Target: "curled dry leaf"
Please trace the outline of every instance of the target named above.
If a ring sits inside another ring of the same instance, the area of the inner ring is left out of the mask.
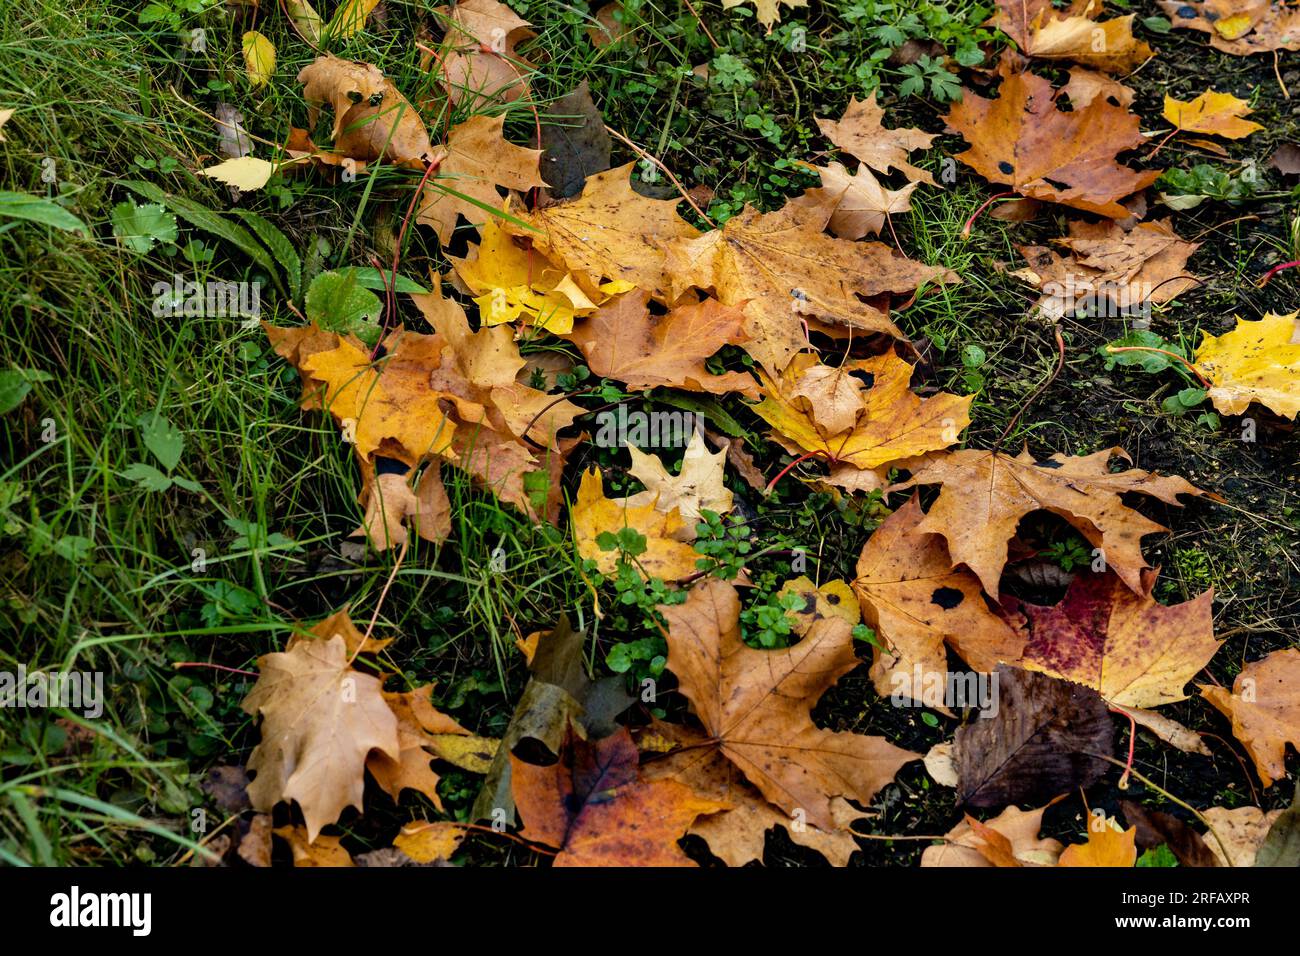
[[[1180,239],[1168,221],[1142,223],[1129,230],[1108,219],[1093,223],[1076,220],[1069,222],[1069,236],[1053,241],[1068,252],[1065,256],[1043,246],[1018,246],[1029,266],[1012,274],[1044,291],[1036,306],[1053,322],[1078,309],[1108,305],[1107,314],[1135,314],[1149,304],[1161,304],[1200,284],[1201,280],[1187,272],[1186,263],[1201,244]]]
[[[998,72],[1002,79],[997,98],[987,99],[968,91],[951,109],[946,120],[971,146],[955,157],[992,183],[1006,184],[1026,197],[1061,204],[1119,220],[1131,215],[1120,201],[1153,183],[1160,174],[1158,170],[1138,171],[1118,163],[1118,154],[1143,144],[1137,115],[1097,98],[1085,108],[1062,113],[1055,105],[1051,83],[1032,73],[1015,71],[1011,59],[1004,56]]]
[[[351,668],[342,636],[324,640],[302,641],[286,652],[265,655],[259,661],[260,677],[241,705],[247,714],[262,718],[262,739],[248,760],[248,768],[258,773],[247,791],[255,808],[266,813],[278,802],[297,801],[304,815],[308,843],[314,842],[323,826],[336,822],[346,806],[362,808],[365,764],[372,749],[397,759],[399,755],[398,722],[381,693],[381,683],[374,677]]]
[[[944,845],[926,847],[922,855],[921,867],[952,867],[985,868],[999,865],[989,859],[990,831],[1000,835],[1009,847],[1011,855],[1020,866],[1055,866],[1064,846],[1054,838],[1039,838],[1045,806],[1027,811],[1010,805],[997,816],[983,823],[983,828],[977,832],[969,815],[945,835]],[[999,846],[1000,860],[1006,864],[1004,847]]]
[[[782,650],[754,650],[741,641],[739,622],[740,604],[735,588],[717,578],[706,578],[693,588],[684,604],[660,607],[668,625],[669,668],[678,678],[681,688],[719,752],[740,769],[748,780],[788,815],[802,809],[808,823],[828,833],[837,828],[833,801],[839,796],[866,803],[907,763],[920,756],[893,746],[883,738],[821,729],[812,724],[811,711],[820,697],[842,676],[858,665],[849,623],[838,615],[818,616],[796,645]]]
[[[452,6],[435,8],[435,12],[445,25],[447,48],[438,60],[444,87],[452,105],[474,113],[494,104],[512,102],[531,96],[528,78],[534,67],[516,52],[517,44],[535,35],[528,22],[520,18],[507,6],[497,0],[460,0]]]
[[[1004,595],[1002,602],[1010,620],[1026,638],[1020,666],[1070,680],[1098,691],[1105,700],[1119,707],[1148,708],[1185,699],[1184,685],[1208,663],[1220,646],[1213,631],[1212,589],[1183,604],[1163,606],[1150,597],[1156,572],[1143,572],[1141,589],[1135,593],[1110,571],[1101,574],[1081,573],[1070,585],[1059,605],[1041,607]]]
[[[814,354],[798,354],[777,380],[759,372],[766,397],[753,411],[775,428],[774,436],[793,453],[809,452],[831,463],[866,470],[949,446],[959,440],[961,431],[970,423],[969,407],[973,397],[941,393],[922,399],[909,390],[912,367],[892,351],[834,368],[820,364]],[[859,374],[872,383],[868,388]]]
[[[560,849],[554,866],[691,866],[695,864],[676,845],[698,816],[728,809],[725,803],[701,797],[684,784],[668,779],[642,780],[638,771],[638,752],[626,727],[600,741],[587,742],[570,729],[556,763],[542,767],[511,757],[514,800],[524,824],[520,837]]]
[[[942,484],[942,492],[916,530],[945,536],[953,562],[966,564],[978,576],[986,592],[997,598],[1001,573],[1007,561],[1007,546],[1022,518],[1033,510],[1048,510],[1065,519],[1096,548],[1100,548],[1108,566],[1135,592],[1143,589],[1139,573],[1147,566],[1140,549],[1141,537],[1167,529],[1125,505],[1120,495],[1131,492],[1149,495],[1171,505],[1178,505],[1178,496],[1206,494],[1182,478],[1165,476],[1135,468],[1111,473],[1108,463],[1115,455],[1128,460],[1126,452],[1116,447],[1085,456],[1056,455],[1038,462],[1025,450],[1018,456],[980,450],[962,450],[932,457],[914,471],[912,478],[895,486],[895,491],[927,484]]]
[[[317,109],[322,105],[330,105],[334,116],[332,138],[337,151],[353,159],[369,161],[384,158],[394,163],[419,166],[429,158],[432,148],[427,131],[416,109],[374,65],[344,60],[330,55],[322,55],[299,72],[297,80],[304,86],[303,95],[312,108],[310,125],[314,127]]]
[[[1262,319],[1252,322],[1239,319],[1234,329],[1220,336],[1206,334],[1194,357],[1194,366],[1211,382],[1206,394],[1220,413],[1235,415],[1245,412],[1253,401],[1284,417],[1293,418],[1300,413],[1300,337],[1297,333],[1297,313],[1282,315],[1267,313]]]
[[[1265,787],[1271,786],[1273,782],[1286,776],[1285,756],[1288,743],[1300,751],[1300,650],[1289,648],[1273,652],[1261,660],[1247,664],[1235,680],[1232,693],[1219,686],[1198,685],[1201,695],[1231,720],[1234,735],[1246,748]]]
[[[410,473],[384,472],[376,475],[373,466],[363,464],[364,484],[360,501],[365,510],[362,526],[353,533],[353,537],[365,536],[375,550],[382,551],[400,547],[408,541],[407,522],[421,538],[434,543],[443,543],[451,532],[451,506],[439,474],[438,464],[434,461],[419,475],[413,489]]]
[[[1051,0],[997,0],[998,11],[992,19],[993,24],[1013,39],[1023,54],[1034,59],[1066,60],[1110,72],[1128,72],[1153,55],[1151,48],[1132,34],[1134,14],[1100,22],[1094,18],[1101,14],[1102,4],[1097,0],[1076,0],[1065,12],[1054,9]]]
[[[657,457],[644,452],[629,444],[628,450],[632,460],[629,473],[645,485],[646,490],[626,498],[625,505],[630,508],[649,505],[664,513],[676,510],[685,524],[686,540],[695,540],[695,524],[700,521],[703,509],[724,515],[733,508],[733,495],[724,485],[726,451],[710,453],[700,432],[695,431],[685,449],[679,474],[671,475]]]

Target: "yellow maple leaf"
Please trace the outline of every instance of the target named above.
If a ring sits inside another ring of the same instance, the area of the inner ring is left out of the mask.
[[[822,365],[809,353],[798,354],[777,381],[759,371],[767,397],[753,410],[776,429],[777,437],[793,452],[791,445],[827,461],[867,469],[946,447],[956,442],[960,433],[970,422],[968,409],[973,397],[940,393],[922,400],[908,389],[912,367],[892,352],[835,368]],[[852,372],[865,372],[874,378],[868,388]]]
[[[1230,94],[1207,91],[1186,102],[1165,95],[1163,116],[1178,129],[1187,132],[1221,136],[1230,139],[1241,139],[1265,127],[1242,118],[1251,112],[1247,102]]]
[[[1300,335],[1297,331],[1296,312],[1284,315],[1269,313],[1257,321],[1239,321],[1234,329],[1220,336],[1207,335],[1195,354],[1194,366],[1211,383],[1207,395],[1220,413],[1235,415],[1244,412],[1252,401],[1260,403],[1279,415],[1293,419],[1300,411]]]
[[[632,558],[646,575],[668,581],[680,580],[695,573],[698,556],[692,546],[675,539],[684,527],[682,517],[676,508],[666,512],[658,512],[653,505],[629,505],[624,501],[605,498],[600,472],[594,467],[583,475],[571,514],[574,535],[581,558],[595,561],[601,574],[610,574],[616,570],[619,558],[618,550],[604,550],[596,540],[604,532],[616,533],[623,528],[631,528],[646,538],[646,550]]]

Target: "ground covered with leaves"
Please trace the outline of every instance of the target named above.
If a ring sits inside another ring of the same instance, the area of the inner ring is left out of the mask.
[[[290,866],[539,865],[1239,866],[1300,864],[1295,748],[1300,746],[1300,327],[1296,320],[1300,250],[1300,11],[1264,0],[1091,4],[914,0],[624,0],[616,3],[160,0],[135,5],[15,0],[0,25],[1,341],[0,858],[9,864]]]

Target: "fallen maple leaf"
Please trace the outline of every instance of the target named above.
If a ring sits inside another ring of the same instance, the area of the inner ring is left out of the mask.
[[[390,472],[376,474],[373,466],[363,462],[364,484],[360,501],[365,510],[362,526],[353,533],[352,537],[365,536],[374,550],[381,551],[403,546],[408,541],[407,521],[422,539],[437,543],[444,542],[451,532],[451,507],[439,474],[438,463],[428,465],[412,487],[409,474]]]
[[[433,757],[447,759],[448,755],[458,752],[450,742],[450,738],[456,738],[482,753],[484,759],[474,766],[489,765],[498,742],[476,737],[452,719],[436,710],[430,700],[433,685],[426,685],[407,692],[397,693],[383,692],[383,698],[396,718],[399,749],[397,757],[380,752],[372,752],[366,760],[366,768],[379,786],[396,801],[403,789],[413,789],[425,796],[441,811],[442,804],[437,787],[440,777],[429,767]],[[464,770],[464,760],[454,762]]]
[[[690,545],[680,541],[686,525],[676,508],[661,513],[651,504],[636,505],[604,497],[600,472],[593,467],[583,475],[570,515],[578,553],[583,559],[595,561],[600,574],[611,574],[617,569],[620,553],[618,549],[604,550],[598,542],[604,533],[617,534],[622,528],[631,528],[645,538],[645,550],[632,558],[647,576],[672,582],[689,577],[696,573],[696,560],[700,557]]]
[[[1201,812],[1210,829],[1205,841],[1220,866],[1251,867],[1255,865],[1257,855],[1277,819],[1285,812],[1281,809],[1266,811],[1252,805],[1235,808],[1211,807]]]
[[[899,191],[884,188],[864,163],[853,176],[842,164],[831,162],[825,167],[807,166],[820,175],[822,185],[818,191],[828,199],[834,199],[834,206],[828,225],[831,232],[839,238],[857,240],[869,235],[878,235],[889,215],[905,213],[911,209],[909,197],[919,183],[913,181]]]
[[[800,353],[775,380],[760,370],[760,377],[766,397],[753,411],[775,428],[774,436],[793,453],[807,452],[829,462],[864,470],[946,447],[958,441],[962,430],[970,423],[969,407],[973,397],[940,393],[922,399],[909,390],[912,367],[891,350],[880,355],[834,367],[822,365],[814,354]],[[872,382],[869,388],[859,375]],[[840,480],[834,473],[830,480]]]
[[[999,865],[989,859],[990,830],[1005,840],[1012,857],[1022,866],[1055,866],[1063,849],[1062,844],[1053,838],[1039,838],[1045,807],[1029,810],[1009,806],[996,817],[983,823],[978,831],[972,824],[976,822],[968,815],[955,827],[946,834],[944,845],[927,847],[922,855],[920,867],[951,867],[986,868]]]
[[[1159,6],[1170,18],[1173,28],[1189,28],[1210,34],[1211,47],[1230,54],[1241,56],[1280,50],[1300,51],[1300,12],[1285,3],[1262,0],[1207,0],[1201,3],[1190,0],[1160,0]]]
[[[1135,593],[1113,573],[1081,573],[1071,584],[1059,605],[1037,606],[1006,595],[1002,602],[1013,624],[1024,633],[1026,641],[1020,666],[1074,681],[1098,691],[1105,700],[1119,707],[1148,708],[1185,699],[1184,685],[1211,660],[1220,645],[1213,633],[1212,589],[1183,604],[1164,606],[1150,596],[1156,572],[1142,572],[1142,587]]]
[[[404,825],[399,834],[393,841],[393,847],[402,851],[417,863],[431,863],[450,859],[470,831],[463,824],[452,822],[437,822],[419,821]]]
[[[969,449],[933,456],[914,471],[912,478],[894,486],[895,491],[926,484],[942,484],[943,490],[916,531],[939,534],[946,538],[953,563],[965,563],[978,576],[986,592],[997,599],[1000,575],[1007,559],[1007,547],[1023,517],[1034,510],[1050,510],[1074,526],[1102,555],[1107,563],[1133,591],[1141,591],[1140,571],[1147,566],[1140,549],[1141,537],[1167,529],[1123,504],[1121,493],[1138,492],[1177,506],[1179,495],[1206,495],[1182,478],[1164,476],[1134,468],[1112,473],[1108,468],[1111,457],[1129,458],[1118,446],[1085,456],[1056,455],[1037,462],[1025,448],[1019,456]]]
[[[772,376],[780,373],[797,353],[809,347],[805,321],[814,318],[861,333],[882,333],[898,338],[903,337],[880,305],[865,301],[892,293],[911,294],[922,284],[958,282],[957,276],[949,270],[911,261],[880,242],[850,242],[823,234],[834,206],[808,199],[794,199],[775,212],[761,213],[749,206],[721,227],[692,239],[682,239],[668,244],[667,267],[672,278],[674,299],[689,288],[712,289],[723,303],[745,308],[750,339],[743,346]]]
[[[1063,113],[1055,105],[1051,83],[1032,73],[1015,71],[1011,59],[1004,56],[999,68],[1002,83],[996,99],[986,99],[968,91],[950,110],[946,122],[966,139],[971,148],[955,156],[992,183],[1006,184],[1027,197],[1057,203],[1120,220],[1131,214],[1119,201],[1152,184],[1160,174],[1159,170],[1138,171],[1119,164],[1117,155],[1144,143],[1137,116],[1098,98],[1084,108]]]
[[[581,349],[593,374],[625,382],[629,389],[638,390],[663,386],[719,394],[735,391],[750,397],[758,397],[758,383],[745,372],[712,373],[704,362],[726,344],[742,344],[748,339],[743,329],[747,317],[741,308],[724,305],[715,299],[706,299],[696,304],[680,305],[661,317],[652,315],[648,307],[649,293],[635,289],[609,301],[587,319],[576,324],[566,337]]]
[[[663,723],[656,719],[646,732],[655,737],[655,751],[642,759],[642,776],[647,780],[671,779],[683,784],[702,797],[728,805],[730,809],[696,818],[688,833],[704,839],[713,854],[734,868],[763,857],[768,831],[781,826],[793,842],[820,852],[833,866],[847,866],[851,855],[860,848],[848,828],[853,819],[861,815],[843,797],[832,800],[832,812],[837,828],[829,832],[805,825],[775,808],[703,734],[688,727]]]
[[[321,104],[329,104],[334,114],[332,137],[336,150],[351,158],[369,161],[385,158],[395,163],[420,166],[429,158],[432,148],[424,124],[416,110],[376,66],[341,59],[327,54],[321,56],[300,71],[297,81],[304,85],[303,96],[312,107],[309,125],[314,126],[317,109]]]
[[[884,110],[877,105],[877,94],[873,91],[866,100],[851,99],[848,107],[839,121],[816,117],[817,125],[824,136],[840,149],[852,155],[877,172],[886,173],[893,169],[900,170],[910,181],[937,185],[931,173],[907,162],[907,154],[918,149],[928,149],[936,136],[916,129],[904,128],[889,129],[883,126]]]
[[[1133,90],[1116,80],[1101,73],[1078,67],[1069,70],[1069,80],[1063,90],[1074,109],[1084,109],[1095,99],[1102,97],[1118,107],[1129,108],[1137,95]]]
[[[1300,650],[1289,648],[1273,652],[1263,659],[1247,664],[1236,678],[1231,694],[1225,688],[1209,685],[1198,685],[1201,695],[1231,720],[1234,735],[1246,748],[1265,787],[1286,776],[1285,756],[1288,743],[1300,751]]]
[[[380,680],[352,669],[342,636],[329,639],[299,642],[290,651],[265,655],[258,661],[260,676],[241,706],[249,715],[262,717],[262,739],[248,760],[247,767],[258,772],[247,792],[255,808],[268,812],[277,802],[295,800],[303,811],[309,842],[314,842],[322,827],[335,822],[346,806],[362,807],[366,758],[375,749],[395,759],[400,755],[397,720],[382,695]]]
[[[671,475],[658,458],[629,445],[628,450],[632,460],[629,473],[645,485],[645,490],[626,498],[625,506],[629,508],[650,506],[663,513],[676,510],[685,524],[685,540],[695,540],[695,526],[702,518],[701,511],[708,510],[721,515],[730,512],[733,506],[733,495],[724,485],[726,450],[710,453],[700,432],[695,431],[685,449],[679,474]]]
[[[1146,43],[1135,38],[1132,31],[1133,14],[1105,21],[1093,19],[1101,13],[1101,3],[1096,0],[1076,0],[1067,11],[1057,11],[1050,0],[997,0],[998,11],[990,22],[1011,37],[1024,55],[1037,59],[1062,59],[1113,72],[1129,71],[1154,54]]]
[[[310,838],[306,829],[300,826],[283,826],[270,831],[290,844],[295,867],[353,867],[355,864],[350,854],[341,845],[341,837],[318,835]]]
[[[740,604],[735,588],[717,578],[706,578],[695,586],[684,603],[659,608],[668,624],[669,669],[676,675],[699,720],[721,754],[737,766],[768,800],[790,815],[802,809],[807,822],[829,833],[837,829],[833,801],[840,796],[866,803],[907,763],[920,757],[894,746],[883,738],[821,729],[812,724],[810,711],[819,699],[840,677],[858,665],[849,623],[836,615],[817,617],[797,644],[782,650],[755,650],[742,643],[739,624]]]
[[[1093,817],[1090,824],[1086,843],[1068,845],[1059,858],[1058,867],[1133,867],[1137,861],[1136,838],[1136,826],[1123,831],[1114,821],[1104,817]]]
[[[1087,787],[1099,780],[1109,766],[1102,757],[1114,749],[1114,728],[1106,704],[1094,690],[1064,680],[1000,664],[994,674],[998,697],[992,712],[957,729],[954,740],[961,802],[972,807],[998,807],[1009,803],[1044,800],[1077,787]]]
[[[513,145],[504,139],[505,114],[494,117],[476,115],[452,128],[445,144],[435,151],[434,158],[439,163],[437,176],[425,186],[416,222],[432,226],[442,244],[449,243],[460,215],[475,226],[481,225],[491,213],[502,206],[502,198],[496,187],[522,191],[546,185],[538,170],[542,151]]]
[[[1213,135],[1229,139],[1241,139],[1265,127],[1242,118],[1251,112],[1248,103],[1230,94],[1206,91],[1190,101],[1184,102],[1166,94],[1164,100],[1163,117],[1181,131]]]
[[[1278,414],[1291,419],[1300,413],[1300,341],[1296,341],[1297,313],[1282,315],[1267,313],[1259,321],[1238,320],[1234,329],[1220,336],[1206,334],[1194,357],[1194,366],[1210,383],[1207,393],[1215,408],[1223,414],[1237,415],[1246,411],[1251,402],[1258,402]]]
[[[624,291],[635,286],[658,296],[666,294],[672,284],[665,261],[665,245],[675,240],[687,241],[699,233],[676,213],[677,199],[649,199],[631,188],[632,163],[588,177],[581,194],[529,212],[513,206],[514,216],[532,228],[505,221],[505,230],[530,239],[534,247],[546,257],[594,283],[602,277],[624,282]]]
[[[514,801],[525,824],[520,837],[560,849],[554,866],[695,866],[676,844],[699,815],[727,809],[727,804],[697,796],[690,788],[673,780],[642,781],[638,773],[638,751],[626,728],[591,744],[569,730],[556,763],[542,768],[511,756]]]
[[[1036,306],[1053,322],[1081,308],[1107,307],[1106,314],[1137,314],[1150,304],[1161,304],[1200,284],[1199,278],[1186,272],[1186,262],[1201,244],[1180,239],[1168,220],[1139,224],[1128,231],[1110,219],[1092,223],[1076,220],[1069,222],[1069,236],[1053,242],[1067,250],[1065,257],[1044,246],[1018,246],[1029,266],[1012,274],[1044,291]]]
[[[874,647],[871,677],[878,693],[892,698],[916,701],[936,709],[944,709],[947,671],[946,646],[951,646],[975,671],[992,672],[999,663],[1019,660],[1025,640],[986,605],[977,577],[966,569],[954,567],[940,535],[916,533],[916,526],[925,518],[915,495],[875,530],[863,548],[852,587],[860,602],[864,619],[887,649]]]
[[[447,96],[452,105],[474,113],[489,105],[513,102],[532,95],[527,78],[534,68],[516,52],[517,44],[535,35],[528,21],[521,19],[508,6],[495,0],[460,0],[453,6],[437,7],[434,12],[445,21],[447,48],[438,60]]]

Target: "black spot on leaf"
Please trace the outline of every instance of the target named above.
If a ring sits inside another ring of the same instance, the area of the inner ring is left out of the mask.
[[[946,610],[955,608],[963,601],[964,595],[959,589],[944,586],[936,589],[933,593],[931,599],[932,603],[938,605]]]

